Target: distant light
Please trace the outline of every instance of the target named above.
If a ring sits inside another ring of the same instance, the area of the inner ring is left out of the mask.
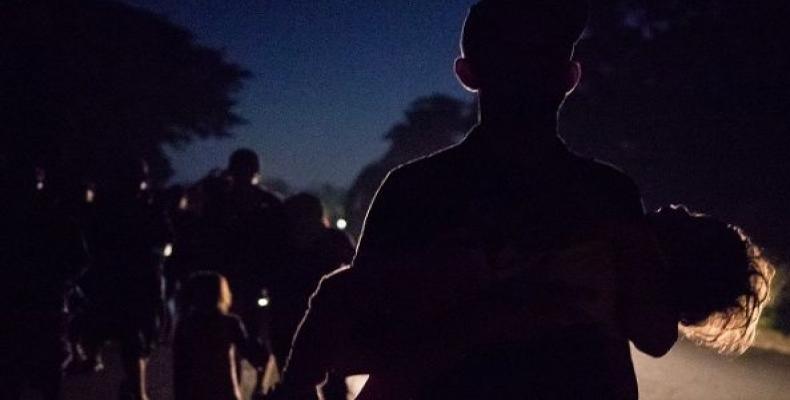
[[[147,182],[143,181],[144,182],[141,182],[139,187],[141,191],[146,191],[148,188],[149,187]]]
[[[36,183],[36,188],[38,191],[42,191],[44,188],[44,182],[40,181]]]
[[[181,210],[187,210],[189,206],[189,200],[187,196],[183,196],[179,199],[178,208]]]
[[[343,230],[347,228],[347,221],[344,219],[341,218],[336,221],[336,227],[341,230]]]
[[[85,192],[85,202],[88,203],[93,203],[95,198],[95,192],[91,189],[87,189]]]
[[[173,248],[172,244],[168,243],[169,244],[166,244],[163,250],[163,256],[165,257],[169,257],[171,256],[173,252]]]
[[[269,304],[269,299],[263,297],[258,299],[257,303],[259,307],[267,307]]]

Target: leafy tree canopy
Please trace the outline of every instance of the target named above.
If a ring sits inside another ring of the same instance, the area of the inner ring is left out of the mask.
[[[0,6],[0,116],[4,123],[0,146],[5,152],[46,162],[54,168],[101,179],[99,175],[117,160],[130,157],[141,157],[148,160],[155,178],[164,179],[171,173],[169,164],[162,151],[162,144],[180,146],[195,138],[229,136],[231,127],[244,121],[233,110],[233,94],[240,89],[242,80],[249,75],[244,69],[225,60],[221,52],[197,44],[189,32],[150,12],[114,1],[82,0],[65,2],[33,1],[7,1]]]

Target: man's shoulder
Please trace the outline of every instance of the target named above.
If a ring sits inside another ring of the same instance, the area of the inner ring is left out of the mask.
[[[459,161],[459,146],[455,145],[430,154],[404,163],[392,169],[386,177],[385,182],[391,185],[405,185],[412,188],[427,187],[435,187],[435,182],[445,180],[457,172]]]
[[[263,203],[267,205],[278,205],[282,203],[282,196],[278,193],[267,188],[260,186],[256,185],[252,187],[252,192],[258,202]]]
[[[630,194],[634,194],[638,196],[639,190],[637,185],[631,177],[623,170],[619,167],[609,162],[598,159],[585,157],[573,154],[576,173],[586,183],[599,186],[608,190],[613,190]]]

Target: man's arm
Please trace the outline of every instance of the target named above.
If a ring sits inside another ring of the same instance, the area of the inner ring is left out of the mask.
[[[290,354],[284,371],[283,384],[278,393],[286,398],[314,398],[315,386],[322,382],[327,372],[338,369],[341,374],[364,373],[369,371],[365,349],[352,339],[352,334],[357,330],[371,325],[363,320],[375,314],[367,310],[382,302],[377,300],[383,290],[380,286],[381,278],[391,266],[396,265],[395,259],[399,256],[401,243],[398,239],[404,228],[400,201],[401,187],[393,171],[385,180],[377,193],[368,213],[352,267],[342,268],[322,278],[317,290],[310,298],[308,309],[294,337]]]
[[[677,340],[677,316],[670,303],[665,261],[654,234],[647,221],[639,192],[635,185],[631,184],[628,190],[628,203],[623,206],[629,216],[628,220],[618,226],[617,239],[620,250],[617,255],[620,259],[618,263],[621,267],[618,271],[620,291],[618,312],[621,326],[628,339],[641,351],[654,357],[660,357],[667,353]]]

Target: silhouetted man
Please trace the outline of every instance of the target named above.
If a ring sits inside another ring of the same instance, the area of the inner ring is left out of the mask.
[[[209,175],[200,182],[198,187],[201,197],[196,199],[200,209],[194,232],[188,233],[192,248],[184,250],[189,253],[186,258],[195,262],[190,268],[218,271],[227,278],[233,295],[232,312],[242,318],[250,337],[267,350],[271,351],[267,312],[258,304],[268,283],[270,272],[273,266],[279,265],[284,241],[284,225],[282,213],[282,202],[278,195],[265,189],[261,184],[260,158],[253,150],[242,148],[231,153],[227,168],[222,172]]]
[[[346,375],[370,372],[371,377],[359,398],[491,399],[634,399],[638,395],[627,339],[649,354],[662,355],[676,339],[676,326],[669,312],[659,307],[661,282],[652,278],[661,264],[651,237],[646,231],[639,193],[633,182],[618,169],[572,154],[557,135],[557,110],[579,82],[581,68],[573,59],[573,49],[586,24],[587,6],[582,0],[538,1],[483,0],[471,8],[464,27],[461,56],[454,67],[462,84],[479,95],[480,122],[460,145],[393,170],[381,187],[368,214],[353,267],[323,279],[296,337],[281,392],[287,398],[309,397],[308,391],[330,370]],[[608,287],[583,275],[567,276],[571,266],[548,262],[551,255],[559,254],[593,242],[597,262],[630,266],[617,270],[617,287]],[[599,325],[594,315],[598,306],[617,314],[617,328]],[[465,338],[487,337],[481,342]]]
[[[304,192],[285,199],[283,209],[286,220],[284,253],[280,263],[275,266],[269,288],[272,295],[272,341],[275,356],[280,369],[284,364],[291,346],[291,340],[303,316],[310,296],[323,276],[351,262],[355,251],[354,244],[349,235],[338,229],[329,227],[321,200],[315,196]],[[345,398],[345,384],[342,376],[334,382],[336,391],[342,393],[333,398]]]
[[[256,153],[249,149],[244,148],[234,151],[230,158],[228,167],[226,172],[232,183],[231,195],[232,206],[237,213],[256,212],[258,209],[272,207],[279,205],[281,201],[278,196],[262,188],[260,185],[261,176],[259,159]]]
[[[221,203],[213,206],[218,208],[219,223],[225,231],[223,240],[228,241],[224,250],[227,257],[219,267],[228,278],[240,308],[249,301],[254,306],[258,294],[252,294],[250,290],[257,292],[261,287],[246,287],[261,271],[277,247],[274,243],[282,239],[281,199],[276,195],[260,186],[261,177],[259,160],[257,154],[251,150],[242,148],[237,150],[231,155],[228,167],[223,176],[226,186],[216,200]],[[242,316],[246,313],[237,310]]]
[[[278,261],[283,239],[282,202],[279,197],[261,186],[261,175],[259,157],[253,150],[242,148],[232,152],[225,175],[230,182],[229,190],[224,200],[223,211],[223,223],[227,228],[229,243],[226,251],[230,252],[226,264],[217,267],[227,276],[234,295],[234,303],[233,310],[241,316],[251,336],[268,343],[268,328],[258,303],[262,290],[267,283],[267,276],[271,269]]]

